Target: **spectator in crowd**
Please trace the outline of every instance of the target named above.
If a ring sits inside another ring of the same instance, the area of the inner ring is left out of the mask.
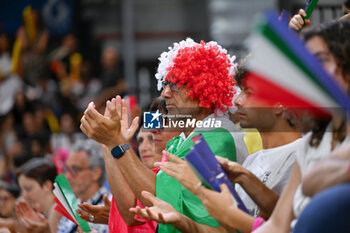
[[[102,81],[97,78],[92,76],[92,65],[90,61],[83,61],[80,72],[81,74],[81,80],[80,85],[76,88],[75,93],[77,105],[77,107],[79,111],[83,111],[89,103],[90,102],[92,101],[101,93],[102,89]]]
[[[349,179],[349,162],[350,153],[348,153],[350,149],[350,143],[347,143],[335,151],[328,157],[321,160],[314,165],[307,173],[303,178],[302,189],[303,193],[307,196],[312,197],[318,193],[328,188],[339,184],[346,183]]]
[[[303,193],[308,196],[314,197],[305,209],[303,210],[295,227],[294,232],[300,233],[313,232],[343,232],[347,229],[350,229],[350,224],[348,220],[349,216],[350,201],[348,197],[350,190],[349,176],[350,160],[350,143],[348,142],[333,152],[329,158],[325,158],[316,163],[306,174],[303,179],[302,186]]]
[[[311,24],[311,23],[310,19],[304,19],[305,16],[306,18],[306,13],[304,9],[300,9],[298,13],[299,14],[294,15],[292,18],[289,22],[289,28],[293,29],[296,31],[304,30],[304,29],[308,28]],[[345,0],[343,4],[342,5],[343,12],[343,16],[338,19],[340,20],[345,20],[350,19],[350,2],[349,0]]]
[[[12,114],[10,113],[9,113],[4,116],[0,117],[0,177],[4,177],[8,169],[11,165],[10,166],[11,161],[10,156],[10,151],[13,146],[17,141],[17,137],[16,132],[14,128],[14,119]]]
[[[10,183],[10,184],[0,180],[0,228],[5,227],[3,228],[7,228],[10,232],[16,232],[15,229],[16,220],[15,213],[15,202],[18,197],[19,197],[20,191],[19,186],[15,183]]]
[[[50,160],[43,158],[33,158],[22,166],[18,174],[18,181],[21,188],[21,194],[26,201],[19,201],[16,205],[16,212],[20,222],[27,231],[35,233],[40,232],[55,232],[50,229],[49,222],[53,216],[54,200],[54,196],[52,192],[54,180],[57,174],[56,169],[52,162]]]
[[[39,135],[47,140],[50,136],[50,130],[45,118],[44,117],[44,110],[41,105],[37,103],[33,104],[33,105],[25,109],[22,114],[22,123],[20,127],[18,128],[17,133],[19,139],[22,140],[30,140],[30,136],[31,137],[35,135]]]
[[[240,184],[236,189],[253,216],[257,217],[260,213],[256,205],[254,208],[248,207],[252,204],[247,196],[247,194],[252,198],[262,212],[268,216],[271,214],[279,195],[280,195],[289,177],[297,148],[301,141],[299,139],[301,136],[288,117],[288,111],[278,103],[274,106],[270,108],[258,108],[252,99],[253,93],[248,86],[243,85],[243,79],[246,74],[243,70],[240,75],[236,75],[236,79],[242,90],[242,91],[236,98],[234,102],[238,109],[241,128],[256,128],[259,132],[261,136],[263,144],[263,150],[253,154],[247,158],[241,166],[240,165],[231,163],[234,168],[231,172],[235,172],[236,170],[241,170],[243,175],[250,177],[251,182],[244,182],[237,177],[231,182]],[[261,190],[264,190],[264,186],[261,186],[262,183],[271,190],[265,189],[269,194],[264,197],[264,193],[260,194],[255,193],[259,185]]]
[[[190,39],[177,43],[159,58],[160,62],[156,76],[161,96],[152,110],[168,116],[164,121],[185,120],[186,115],[199,120],[219,120],[222,126],[209,128],[191,127],[181,130],[177,128],[146,129],[141,128],[137,136],[140,159],[126,144],[132,145],[131,139],[138,128],[136,119],[130,124],[125,101],[115,95],[124,95],[127,89],[118,61],[118,52],[115,47],[104,47],[101,56],[102,72],[97,78],[92,73],[93,64],[82,55],[77,38],[74,34],[65,35],[60,46],[52,52],[48,50],[48,43],[58,38],[50,38],[38,9],[26,7],[23,13],[23,25],[18,29],[14,44],[2,29],[0,33],[0,177],[7,184],[0,184],[0,233],[9,232],[78,232],[77,226],[54,211],[52,188],[54,174],[65,172],[83,210],[77,210],[85,220],[89,221],[93,232],[140,232],[154,232],[158,226],[160,232],[225,232],[236,229],[249,233],[252,225],[257,226],[268,219],[256,232],[305,232],[327,232],[344,231],[349,228],[347,218],[349,183],[347,171],[349,164],[349,137],[345,132],[345,118],[337,113],[326,119],[316,119],[312,126],[312,131],[302,140],[284,117],[286,113],[284,108],[266,109],[263,113],[256,109],[242,110],[249,105],[249,87],[244,87],[236,102],[243,127],[257,127],[262,134],[264,148],[249,157],[242,133],[224,115],[232,104],[233,88],[234,58],[227,55],[225,50],[214,42],[196,44]],[[346,91],[350,93],[349,34],[350,0],[344,0],[342,21],[311,28],[311,20],[304,20],[306,13],[302,8],[289,23],[289,27],[297,31],[302,31],[307,46],[323,64],[325,68]],[[193,145],[192,138],[199,133],[203,134],[215,154],[224,158],[217,158],[236,185],[237,191],[250,211],[248,215],[234,207],[227,186],[222,186],[222,193],[217,193],[198,185],[199,181],[182,159]],[[95,101],[86,110],[81,120],[81,130],[91,138],[103,144],[103,148],[96,149],[78,129],[75,120],[91,101]],[[12,184],[17,179],[21,187],[22,194],[17,205],[17,219],[11,211],[18,193]],[[104,178],[103,159],[106,164],[106,171],[113,198],[109,200],[107,190],[102,186]],[[271,137],[270,131],[276,124],[291,137]],[[295,156],[297,148],[300,152],[292,170],[291,162]],[[279,196],[290,172],[291,176],[283,194]],[[260,147],[255,142],[249,145],[249,152]],[[271,122],[271,128],[262,127]],[[66,110],[67,106],[75,111]],[[310,126],[309,120],[305,125]]]
[[[19,72],[22,77],[25,83],[33,87],[35,87],[38,83],[38,79],[43,73],[47,64],[46,61],[45,54],[49,38],[49,33],[45,26],[39,10],[31,7],[27,6],[23,13],[23,17],[24,25],[18,29],[18,35],[21,39],[21,47],[20,68]]]
[[[155,152],[155,144],[153,140],[153,136],[151,132],[148,132],[143,129],[145,128],[141,128],[137,136],[138,149],[140,158],[143,164],[145,164],[149,169],[153,169],[154,167],[154,163],[161,160],[161,154]]]
[[[51,137],[51,146],[53,151],[58,150],[56,149],[62,148],[71,149],[74,144],[78,141],[82,139],[83,139],[83,135],[78,131],[78,123],[77,121],[75,112],[71,111],[67,111],[62,114],[59,120],[60,129],[60,133],[54,134]]]
[[[151,132],[152,134],[155,147],[155,151],[159,154],[162,154],[163,150],[166,149],[167,142],[171,139],[180,134],[180,129],[176,128],[172,128],[168,129],[164,128],[156,129],[152,129]],[[167,113],[168,115],[168,111],[167,111],[165,99],[161,97],[157,97],[153,102],[151,105],[149,110],[155,112],[159,110],[162,115],[165,119],[166,120],[168,120]],[[151,167],[154,168],[154,162]],[[166,159],[165,155],[164,157],[163,155],[163,159]]]
[[[158,163],[162,171],[175,178],[189,190],[198,196],[203,202],[211,215],[217,219],[229,231],[236,229],[242,232],[250,232],[255,218],[259,216],[269,217],[273,210],[280,194],[288,180],[295,157],[297,149],[301,143],[300,134],[291,124],[283,107],[277,104],[275,107],[267,108],[258,108],[256,102],[252,98],[254,94],[248,87],[243,85],[243,80],[245,73],[240,70],[239,75],[236,75],[236,79],[242,90],[242,91],[236,98],[234,102],[237,107],[241,126],[251,128],[257,128],[262,137],[263,145],[263,149],[247,157],[242,165],[219,157],[218,159],[229,176],[232,182],[237,184],[236,189],[238,194],[249,211],[250,217],[237,209],[232,201],[219,208],[222,199],[229,200],[231,195],[227,193],[223,196],[219,193],[211,191],[210,195],[216,195],[215,202],[206,202],[205,197],[208,191],[204,188],[200,189],[196,185],[199,181],[195,176],[191,182],[191,172],[181,169],[186,163],[169,154],[172,162]],[[134,209],[132,210],[144,217],[159,221],[160,219],[158,212],[163,215],[176,214],[165,207],[167,204],[157,200],[153,209],[147,214],[146,210]],[[222,214],[226,216],[226,219],[221,219]],[[179,224],[175,222],[170,222],[173,224]],[[181,221],[180,217],[177,221]],[[163,223],[167,223],[163,219]],[[150,197],[151,194],[146,194]],[[195,184],[194,186],[188,184]]]
[[[235,67],[233,63],[234,58],[229,57],[221,47],[213,42],[197,44],[190,39],[186,39],[166,53],[161,55],[161,62],[157,76],[159,89],[163,86],[162,97],[166,99],[167,109],[171,115],[177,114],[190,115],[197,120],[215,120],[214,110],[224,110],[232,104],[233,90],[233,74]],[[204,207],[196,197],[187,190],[182,188],[180,184],[161,171],[156,176],[143,167],[132,150],[127,150],[122,158],[115,160],[126,180],[137,197],[145,205],[152,204],[140,194],[142,190],[147,190],[174,205],[180,211],[203,224],[188,225],[184,222],[178,229],[182,231],[188,230],[197,231],[202,228],[214,231],[224,231],[217,222],[209,216]],[[84,133],[95,140],[105,144],[111,150],[116,146],[124,145],[127,141],[125,137],[121,137],[119,115],[126,114],[125,102],[119,96],[106,104],[111,114],[112,118],[100,115],[93,104],[89,105],[81,121],[81,128]],[[247,150],[243,140],[243,136],[226,117],[220,118],[223,127],[217,131],[212,129],[202,132],[215,153],[242,163],[247,155]],[[181,158],[188,152],[193,144],[191,138],[202,130],[192,128],[181,135],[174,138],[167,144],[169,150]],[[196,59],[192,62],[198,62],[197,56],[202,57],[208,64],[201,66],[194,66],[188,67],[182,59]],[[170,225],[159,225],[159,231],[177,232],[175,228]],[[219,86],[209,86],[205,84],[212,77],[211,83],[215,84],[217,79],[224,83]],[[171,69],[167,68],[173,58],[178,63]],[[185,205],[198,206],[195,210],[191,208],[181,208]],[[216,66],[210,63],[226,64],[223,66]],[[199,69],[195,71],[190,70],[194,67]],[[202,92],[203,88],[207,88],[207,92]],[[220,57],[213,54],[221,54]]]
[[[25,95],[24,91],[22,89],[18,91],[15,96],[14,105],[11,111],[14,117],[14,122],[16,131],[18,131],[18,130],[22,124],[22,118],[24,114],[24,112],[28,110],[29,109],[33,109],[33,103],[30,101],[28,99]]]
[[[101,58],[101,63],[103,68],[103,72],[101,76],[101,78],[103,89],[114,86],[114,85],[120,81],[121,81],[121,77],[120,70],[118,70],[118,65],[117,67],[118,61],[118,57],[117,50],[113,47],[108,47],[103,50]]]
[[[63,113],[59,119],[60,132],[51,135],[50,140],[50,144],[53,157],[53,161],[58,169],[59,173],[62,172],[65,162],[68,157],[70,151],[75,143],[86,138],[78,129],[78,123],[76,117],[75,111],[68,111]]]
[[[10,75],[11,65],[11,58],[9,52],[9,42],[8,37],[5,33],[1,33],[0,36],[0,83]]]
[[[33,109],[29,109],[24,112],[22,119],[22,125],[17,132],[18,141],[22,146],[20,153],[28,153],[32,156],[38,156],[43,157],[47,155],[48,149],[48,143],[50,135],[50,131],[48,126],[43,116],[42,110]]]
[[[69,70],[69,58],[70,56],[78,51],[78,44],[76,36],[73,34],[68,34],[64,36],[62,40],[62,44],[57,48],[52,51],[48,56],[51,63],[51,70],[58,75],[58,81],[59,79],[64,77],[59,76],[65,74],[70,71]]]
[[[49,154],[47,154],[48,148],[48,137],[45,137],[45,135],[39,134],[35,134],[29,138],[29,150],[33,157],[44,157],[46,156],[51,157],[51,155]]]
[[[0,115],[5,115],[11,110],[13,106],[16,93],[21,89],[22,82],[17,74],[11,74],[11,67],[12,63],[11,58],[9,52],[10,47],[9,46],[9,41],[8,37],[6,33],[0,33]]]
[[[102,83],[102,88],[103,92],[95,99],[95,105],[99,107],[104,105],[105,101],[111,98],[117,94],[124,95],[126,88],[126,82],[123,80],[122,73],[118,64],[118,55],[117,50],[113,47],[108,47],[103,50],[101,57],[101,62],[103,71],[100,76],[100,79]]]
[[[92,140],[81,140],[74,145],[67,159],[64,171],[75,195],[82,202],[86,202],[93,205],[100,205],[104,203],[103,196],[108,193],[108,190],[103,185],[105,178],[105,166],[104,164],[101,146]],[[77,225],[66,218],[62,216],[57,227],[57,232],[62,233],[77,232]],[[108,225],[89,223],[91,228],[99,231],[100,233],[104,233],[108,232]]]
[[[139,200],[137,200],[135,195],[125,180],[120,178],[123,176],[118,167],[115,160],[111,155],[108,149],[104,146],[104,153],[107,171],[108,179],[110,183],[113,196],[112,202],[108,206],[108,211],[110,205],[109,230],[111,232],[136,232],[141,231],[154,232],[158,223],[155,222],[138,218],[128,211],[130,207],[137,205],[142,206]],[[165,148],[165,144],[163,144],[164,147],[159,151],[155,149],[155,145],[151,133],[141,129],[137,137],[138,145],[138,151],[142,162],[150,169],[154,168],[154,162],[160,161],[161,157],[161,151]],[[95,207],[86,203],[82,203],[84,204],[79,206],[88,213],[79,212],[85,220],[89,220],[89,216],[87,213],[93,214],[98,218],[101,216],[105,216],[103,213],[103,207],[99,206]],[[159,111],[166,114],[166,109],[163,100],[158,97],[153,101],[149,110],[152,111]],[[161,129],[157,131],[157,139],[160,141],[168,141],[179,132],[164,132],[164,134]],[[124,135],[128,134],[128,138],[133,136],[128,133],[128,130],[132,130],[137,125],[134,125],[128,129],[124,128]],[[128,118],[123,118],[124,123],[127,124]],[[154,172],[158,172],[158,169],[153,169]],[[117,179],[113,178],[115,177],[120,177]],[[108,218],[105,222],[108,223]],[[147,159],[145,155],[149,156]]]
[[[100,95],[96,97],[95,102],[96,106],[98,109],[102,106],[104,106],[104,103],[109,99],[110,99],[117,94],[120,95],[124,95],[126,90],[126,83],[123,78],[120,68],[118,65],[118,57],[117,50],[113,47],[108,47],[103,50],[101,57],[102,73],[100,76],[100,80],[102,83],[102,90]]]
[[[77,101],[76,98],[77,92],[80,92],[82,88],[81,81],[81,70],[84,62],[84,58],[79,49],[77,38],[74,34],[68,34],[62,39],[62,44],[49,55],[50,67],[54,78],[58,84],[59,90],[59,111],[63,111],[67,106],[71,106],[75,107]]]
[[[281,197],[278,202],[270,219],[255,231],[260,233],[267,232],[290,232],[294,227],[301,213],[310,201],[309,197],[303,195],[301,183],[305,175],[317,161],[329,156],[331,152],[349,142],[349,137],[346,138],[345,119],[335,113],[330,120],[324,121],[312,132],[305,136],[305,140],[299,151],[290,179]],[[350,34],[350,23],[347,21],[339,21],[323,25],[309,30],[303,35],[306,43],[306,47],[321,61],[326,71],[334,77],[335,81],[349,93],[349,74],[349,64],[350,60],[348,56],[350,45],[348,41]]]

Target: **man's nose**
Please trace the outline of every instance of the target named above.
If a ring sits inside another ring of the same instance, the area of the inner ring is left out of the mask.
[[[164,98],[170,98],[172,95],[170,88],[170,86],[168,85],[166,86],[165,86],[161,93],[161,97]]]

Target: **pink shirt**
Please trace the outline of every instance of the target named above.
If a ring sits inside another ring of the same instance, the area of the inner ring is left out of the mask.
[[[109,232],[112,233],[153,233],[156,231],[157,225],[158,223],[154,221],[140,218],[139,216],[135,215],[135,219],[141,222],[144,222],[144,224],[130,227],[131,226],[127,226],[120,214],[116,204],[114,200],[114,198],[112,198],[112,200],[109,219]],[[139,200],[137,200],[137,205],[143,208],[143,206]]]
[[[135,215],[135,219],[140,222],[144,222],[145,223],[140,225],[129,227],[131,226],[127,226],[119,212],[119,211],[116,204],[114,200],[114,198],[112,198],[110,213],[109,220],[109,232],[112,233],[154,233],[156,230],[158,223],[155,221],[144,219],[137,215]],[[137,199],[137,206],[144,208],[144,207],[141,202]],[[160,168],[158,168],[152,169],[153,172],[158,173],[159,169]],[[163,156],[162,160],[167,157]]]

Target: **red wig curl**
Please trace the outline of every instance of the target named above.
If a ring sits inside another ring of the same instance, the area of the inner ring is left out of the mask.
[[[215,43],[210,42],[206,44],[202,40],[201,43],[191,47],[186,47],[179,50],[176,56],[173,60],[173,66],[167,68],[169,72],[165,78],[165,81],[169,81],[175,83],[180,87],[185,84],[189,89],[186,94],[192,99],[199,99],[199,106],[201,107],[218,109],[222,111],[226,111],[228,107],[232,107],[232,99],[235,92],[233,86],[236,85],[232,74],[230,74],[230,70],[233,66],[232,61],[225,51]]]

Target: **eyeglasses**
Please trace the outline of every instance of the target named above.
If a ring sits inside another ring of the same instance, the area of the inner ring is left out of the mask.
[[[167,86],[169,85],[170,90],[173,91],[177,91],[179,90],[179,86],[178,88],[177,83],[175,83],[168,81],[164,81],[162,84],[162,89],[163,89]]]
[[[88,167],[83,168],[85,167],[72,166],[72,167],[65,166],[63,169],[64,174],[65,173],[69,172],[70,174],[74,176],[81,172],[85,170],[89,170],[92,168]]]

